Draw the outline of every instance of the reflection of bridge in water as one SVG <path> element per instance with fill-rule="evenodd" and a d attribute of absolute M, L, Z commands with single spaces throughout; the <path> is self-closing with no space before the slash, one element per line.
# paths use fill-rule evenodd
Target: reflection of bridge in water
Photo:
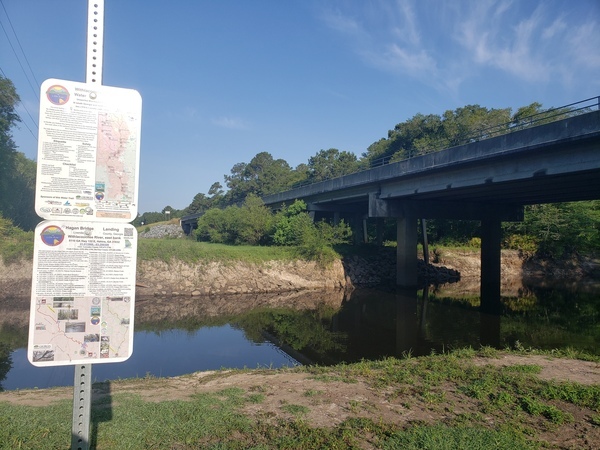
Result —
<path fill-rule="evenodd" d="M 426 355 L 451 349 L 487 345 L 503 348 L 518 341 L 527 347 L 533 345 L 537 348 L 573 348 L 597 354 L 593 331 L 596 323 L 583 313 L 597 304 L 597 289 L 582 296 L 580 292 L 550 293 L 546 302 L 534 286 L 513 287 L 504 300 L 511 311 L 526 307 L 527 316 L 518 315 L 514 318 L 487 314 L 474 308 L 478 300 L 477 291 L 465 290 L 460 283 L 435 288 L 432 292 L 400 288 L 389 291 L 360 289 L 346 294 L 342 291 L 292 292 L 285 294 L 234 295 L 218 297 L 142 297 L 137 300 L 135 326 L 141 340 L 136 347 L 139 360 L 132 366 L 141 373 L 158 368 L 155 374 L 160 375 L 165 364 L 179 365 L 176 359 L 187 360 L 192 353 L 206 356 L 186 372 L 172 373 L 168 377 L 200 370 L 213 370 L 236 365 L 210 367 L 212 354 L 235 352 L 229 333 L 223 335 L 219 330 L 214 334 L 209 330 L 235 329 L 237 334 L 244 333 L 243 349 L 248 342 L 260 345 L 268 341 L 295 360 L 305 364 L 317 363 L 321 365 L 379 359 L 389 356 Z M 0 301 L 0 335 L 11 348 L 24 348 L 27 342 L 29 298 Z M 0 389 L 12 360 L 0 357 Z M 14 361 L 20 371 L 26 363 L 26 355 L 23 351 Z M 161 341 L 153 341 L 152 348 L 144 347 L 143 342 L 149 342 L 143 335 L 157 335 Z M 194 351 L 206 345 L 207 337 L 212 335 L 209 354 Z M 533 310 L 538 298 L 543 306 L 543 313 Z M 112 375 L 107 373 L 106 380 L 124 376 Z M 254 363 L 245 361 L 243 367 L 251 367 Z M 120 368 L 120 364 L 103 366 Z M 69 372 L 68 384 L 73 380 Z M 222 347 L 220 339 L 226 336 Z M 539 321 L 529 320 L 538 316 Z"/>
<path fill-rule="evenodd" d="M 477 348 L 481 345 L 499 347 L 501 343 L 500 326 L 500 316 L 463 308 L 430 302 L 427 288 L 423 290 L 399 288 L 393 291 L 383 291 L 375 289 L 360 289 L 347 293 L 340 291 L 307 291 L 276 294 L 237 294 L 228 296 L 160 298 L 143 298 L 136 302 L 136 323 L 145 328 L 150 324 L 163 324 L 168 328 L 173 326 L 194 329 L 201 325 L 193 322 L 206 323 L 213 319 L 223 318 L 237 323 L 242 315 L 262 310 L 277 310 L 279 321 L 290 321 L 285 330 L 292 330 L 298 325 L 296 314 L 311 313 L 325 306 L 332 310 L 332 317 L 313 325 L 322 328 L 333 346 L 325 350 L 309 346 L 298 349 L 297 342 L 289 342 L 265 321 L 266 328 L 260 330 L 260 338 L 271 343 L 294 360 L 304 364 L 316 364 L 326 365 L 392 356 L 401 357 L 407 354 L 415 356 L 430 354 L 432 350 L 442 351 L 453 346 L 465 345 Z M 312 342 L 319 337 L 315 335 L 305 339 Z M 240 327 L 245 330 L 242 319 Z"/>

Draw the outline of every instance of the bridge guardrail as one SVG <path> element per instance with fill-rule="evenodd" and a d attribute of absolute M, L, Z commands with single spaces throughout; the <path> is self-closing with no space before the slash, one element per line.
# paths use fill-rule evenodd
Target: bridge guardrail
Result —
<path fill-rule="evenodd" d="M 551 108 L 532 115 L 520 117 L 511 121 L 478 130 L 461 137 L 455 141 L 439 140 L 438 144 L 425 151 L 424 153 L 430 153 L 457 146 L 477 142 L 532 127 L 553 122 L 582 114 L 596 110 L 600 110 L 600 96 L 597 96 L 555 108 Z M 388 156 L 371 161 L 369 165 L 369 169 L 391 163 L 393 156 Z M 419 155 L 409 155 L 406 160 Z"/>

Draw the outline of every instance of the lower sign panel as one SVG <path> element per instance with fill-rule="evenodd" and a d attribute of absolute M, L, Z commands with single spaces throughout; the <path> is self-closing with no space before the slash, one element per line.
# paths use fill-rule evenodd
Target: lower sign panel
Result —
<path fill-rule="evenodd" d="M 137 244 L 137 231 L 131 224 L 45 221 L 36 226 L 35 235 L 28 354 L 29 361 L 36 366 L 47 366 L 117 362 L 125 361 L 132 354 Z"/>

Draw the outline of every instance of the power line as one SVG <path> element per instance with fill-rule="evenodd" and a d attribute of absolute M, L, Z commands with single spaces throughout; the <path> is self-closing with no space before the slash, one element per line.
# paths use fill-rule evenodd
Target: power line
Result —
<path fill-rule="evenodd" d="M 7 11 L 4 5 L 3 0 L 0 0 L 0 4 L 4 11 L 9 24 L 23 56 L 31 74 L 37 86 L 39 86 L 34 73 L 29 62 L 27 57 L 23 49 L 17 34 L 13 26 Z M 40 100 L 38 91 L 31 82 L 29 77 L 20 60 L 4 27 L 0 21 L 0 26 L 1 26 L 14 53 L 32 90 L 38 101 Z"/>
<path fill-rule="evenodd" d="M 27 124 L 27 123 L 22 120 L 18 113 L 14 112 L 19 116 L 20 121 L 27 129 L 37 142 L 37 136 L 30 128 Z M 38 127 L 37 123 L 33 118 L 22 101 L 17 102 L 21 104 L 36 127 Z M 8 79 L 8 78 L 1 67 L 0 68 L 0 72 L 4 78 Z M 14 97 L 12 101 L 15 101 Z"/>
<path fill-rule="evenodd" d="M 34 87 L 28 74 L 24 67 L 7 31 L 2 22 L 0 20 L 0 26 L 2 29 L 13 52 L 24 74 L 26 79 L 34 94 L 39 103 L 39 94 L 38 89 L 34 88 Z M 24 51 L 14 27 L 2 0 L 0 0 L 1 4 L 15 39 L 18 44 L 24 59 L 26 62 L 30 72 L 36 84 L 39 84 L 36 79 L 33 71 L 26 55 Z M 22 101 L 19 102 L 25 111 L 37 130 L 39 126 L 36 119 L 33 118 L 26 105 Z M 37 142 L 37 133 L 32 131 L 25 121 L 21 120 L 21 122 L 27 129 Z M 0 67 L 0 70 L 5 78 L 7 78 L 3 70 Z"/>

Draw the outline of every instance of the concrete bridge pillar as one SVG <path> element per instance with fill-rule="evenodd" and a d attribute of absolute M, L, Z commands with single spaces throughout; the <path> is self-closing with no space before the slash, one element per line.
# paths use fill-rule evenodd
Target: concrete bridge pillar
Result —
<path fill-rule="evenodd" d="M 377 246 L 382 246 L 383 244 L 383 239 L 385 226 L 384 219 L 379 217 L 377 218 L 376 219 L 376 240 Z"/>
<path fill-rule="evenodd" d="M 417 285 L 417 230 L 417 218 L 411 214 L 406 216 L 397 218 L 397 285 L 403 287 L 416 287 Z"/>

